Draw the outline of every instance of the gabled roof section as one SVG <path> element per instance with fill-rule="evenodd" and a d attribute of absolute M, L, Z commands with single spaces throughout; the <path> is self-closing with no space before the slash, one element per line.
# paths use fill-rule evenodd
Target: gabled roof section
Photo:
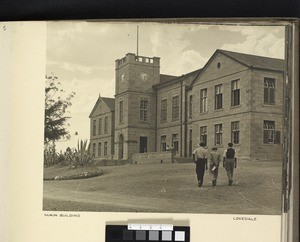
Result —
<path fill-rule="evenodd" d="M 110 111 L 114 111 L 115 109 L 115 100 L 114 98 L 100 97 L 100 95 L 96 102 L 89 116 L 89 118 L 90 118 L 96 109 L 98 105 L 101 101 L 108 107 Z"/>
<path fill-rule="evenodd" d="M 157 89 L 161 87 L 167 86 L 167 85 L 183 81 L 185 85 L 189 86 L 199 74 L 200 73 L 202 69 L 198 69 L 194 71 L 183 75 L 178 77 L 174 76 L 163 75 L 168 77 L 170 77 L 165 79 L 168 79 L 163 82 L 161 82 L 153 86 L 156 90 Z"/>
<path fill-rule="evenodd" d="M 160 74 L 160 83 L 163 83 L 169 81 L 178 77 L 179 76 L 174 76 L 162 74 Z"/>
<path fill-rule="evenodd" d="M 275 58 L 265 57 L 247 54 L 240 53 L 224 50 L 220 50 L 220 49 L 215 52 L 220 52 L 229 57 L 249 67 L 259 69 L 263 69 L 277 71 L 284 71 L 284 60 Z"/>
<path fill-rule="evenodd" d="M 201 72 L 202 70 L 202 68 L 201 68 L 182 76 L 184 79 L 185 86 L 186 85 L 191 85 L 191 84 Z"/>
<path fill-rule="evenodd" d="M 243 65 L 249 68 L 259 69 L 266 70 L 281 72 L 283 72 L 285 64 L 283 59 L 272 58 L 247 54 L 229 51 L 225 50 L 217 49 L 214 53 L 206 63 L 202 69 L 202 72 L 206 69 L 215 57 L 216 56 L 220 53 Z M 190 83 L 193 84 L 196 79 L 195 77 L 194 80 Z M 198 74 L 200 75 L 201 72 Z"/>
<path fill-rule="evenodd" d="M 103 101 L 108 107 L 111 111 L 114 111 L 115 109 L 115 100 L 116 99 L 112 98 L 103 97 L 101 98 Z"/>

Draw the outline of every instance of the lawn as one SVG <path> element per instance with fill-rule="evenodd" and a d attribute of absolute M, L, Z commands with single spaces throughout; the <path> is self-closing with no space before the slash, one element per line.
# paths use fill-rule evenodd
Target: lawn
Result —
<path fill-rule="evenodd" d="M 281 162 L 240 162 L 234 174 L 234 186 L 228 186 L 225 169 L 220 166 L 218 183 L 216 187 L 211 186 L 210 173 L 206 171 L 204 184 L 202 188 L 198 188 L 196 184 L 195 164 L 187 163 L 136 165 L 130 164 L 119 166 L 95 166 L 76 170 L 65 167 L 52 167 L 44 169 L 44 177 L 48 178 L 60 175 L 86 171 L 101 170 L 105 172 L 100 176 L 86 179 L 74 180 L 44 181 L 44 190 L 43 209 L 49 211 L 89 211 L 142 212 L 199 213 L 238 214 L 281 214 Z"/>

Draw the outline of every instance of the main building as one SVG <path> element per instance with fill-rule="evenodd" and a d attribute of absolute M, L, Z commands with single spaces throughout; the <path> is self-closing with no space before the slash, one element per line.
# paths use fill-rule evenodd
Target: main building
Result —
<path fill-rule="evenodd" d="M 134 154 L 139 153 L 165 152 L 168 146 L 173 147 L 177 157 L 191 157 L 193 151 L 201 140 L 205 142 L 209 149 L 215 146 L 222 152 L 227 146 L 227 142 L 232 142 L 239 158 L 249 160 L 277 160 L 282 158 L 283 98 L 284 60 L 251 55 L 222 50 L 216 50 L 203 68 L 181 76 L 175 76 L 160 74 L 160 58 L 156 57 L 151 58 L 139 56 L 129 53 L 124 58 L 116 60 L 115 79 L 115 98 L 99 97 L 90 114 L 90 148 L 96 159 L 131 160 Z"/>

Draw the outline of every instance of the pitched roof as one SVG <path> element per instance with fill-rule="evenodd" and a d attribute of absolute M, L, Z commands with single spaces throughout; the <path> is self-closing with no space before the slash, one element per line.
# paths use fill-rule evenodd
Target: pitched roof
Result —
<path fill-rule="evenodd" d="M 241 53 L 224 50 L 219 49 L 215 51 L 215 52 L 205 66 L 207 66 L 210 61 L 217 53 L 221 53 L 236 61 L 245 65 L 250 68 L 263 69 L 267 70 L 280 71 L 284 71 L 285 64 L 283 59 L 280 59 L 260 56 Z M 182 81 L 188 86 L 191 85 L 196 78 L 201 72 L 204 69 L 202 68 L 186 74 L 181 76 L 176 76 L 166 75 L 160 74 L 160 82 L 152 87 L 156 88 L 166 86 L 166 85 Z"/>
<path fill-rule="evenodd" d="M 283 59 L 281 59 L 266 57 L 253 55 L 241 53 L 218 49 L 216 52 L 220 52 L 229 57 L 235 60 L 244 64 L 249 67 L 260 69 L 264 69 L 278 71 L 284 71 L 284 68 L 285 64 Z"/>
<path fill-rule="evenodd" d="M 111 111 L 114 111 L 115 109 L 115 99 L 113 98 L 101 97 L 101 98 L 103 101 L 108 107 Z"/>
<path fill-rule="evenodd" d="M 115 110 L 115 100 L 114 98 L 100 97 L 100 95 L 96 102 L 89 116 L 90 118 L 98 105 L 98 103 L 102 100 L 112 112 L 113 111 Z"/>
<path fill-rule="evenodd" d="M 192 72 L 188 73 L 184 75 L 182 75 L 182 79 L 183 78 L 186 85 L 190 85 L 201 72 L 202 71 L 202 67 L 201 69 L 198 69 Z"/>
<path fill-rule="evenodd" d="M 157 84 L 152 87 L 157 88 L 164 86 L 174 83 L 181 82 L 182 80 L 185 84 L 186 85 L 190 85 L 193 81 L 198 75 L 201 71 L 203 69 L 198 69 L 194 71 L 183 75 L 181 76 L 173 76 L 163 75 L 168 77 L 164 79 L 164 81 Z"/>
<path fill-rule="evenodd" d="M 165 83 L 163 82 L 169 81 L 173 79 L 177 78 L 177 76 L 166 75 L 164 74 L 160 74 L 160 83 Z"/>

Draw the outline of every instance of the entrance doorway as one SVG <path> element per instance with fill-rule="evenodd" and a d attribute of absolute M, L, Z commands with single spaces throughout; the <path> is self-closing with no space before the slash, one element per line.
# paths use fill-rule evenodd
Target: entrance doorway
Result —
<path fill-rule="evenodd" d="M 192 130 L 189 130 L 189 157 L 192 157 L 192 151 L 193 153 L 192 146 Z"/>
<path fill-rule="evenodd" d="M 119 137 L 119 148 L 118 146 L 119 150 L 118 154 L 120 155 L 118 155 L 119 157 L 117 158 L 122 159 L 123 159 L 123 155 L 124 145 L 124 139 L 122 134 L 120 134 Z"/>
<path fill-rule="evenodd" d="M 140 153 L 147 153 L 147 137 L 140 137 Z"/>

